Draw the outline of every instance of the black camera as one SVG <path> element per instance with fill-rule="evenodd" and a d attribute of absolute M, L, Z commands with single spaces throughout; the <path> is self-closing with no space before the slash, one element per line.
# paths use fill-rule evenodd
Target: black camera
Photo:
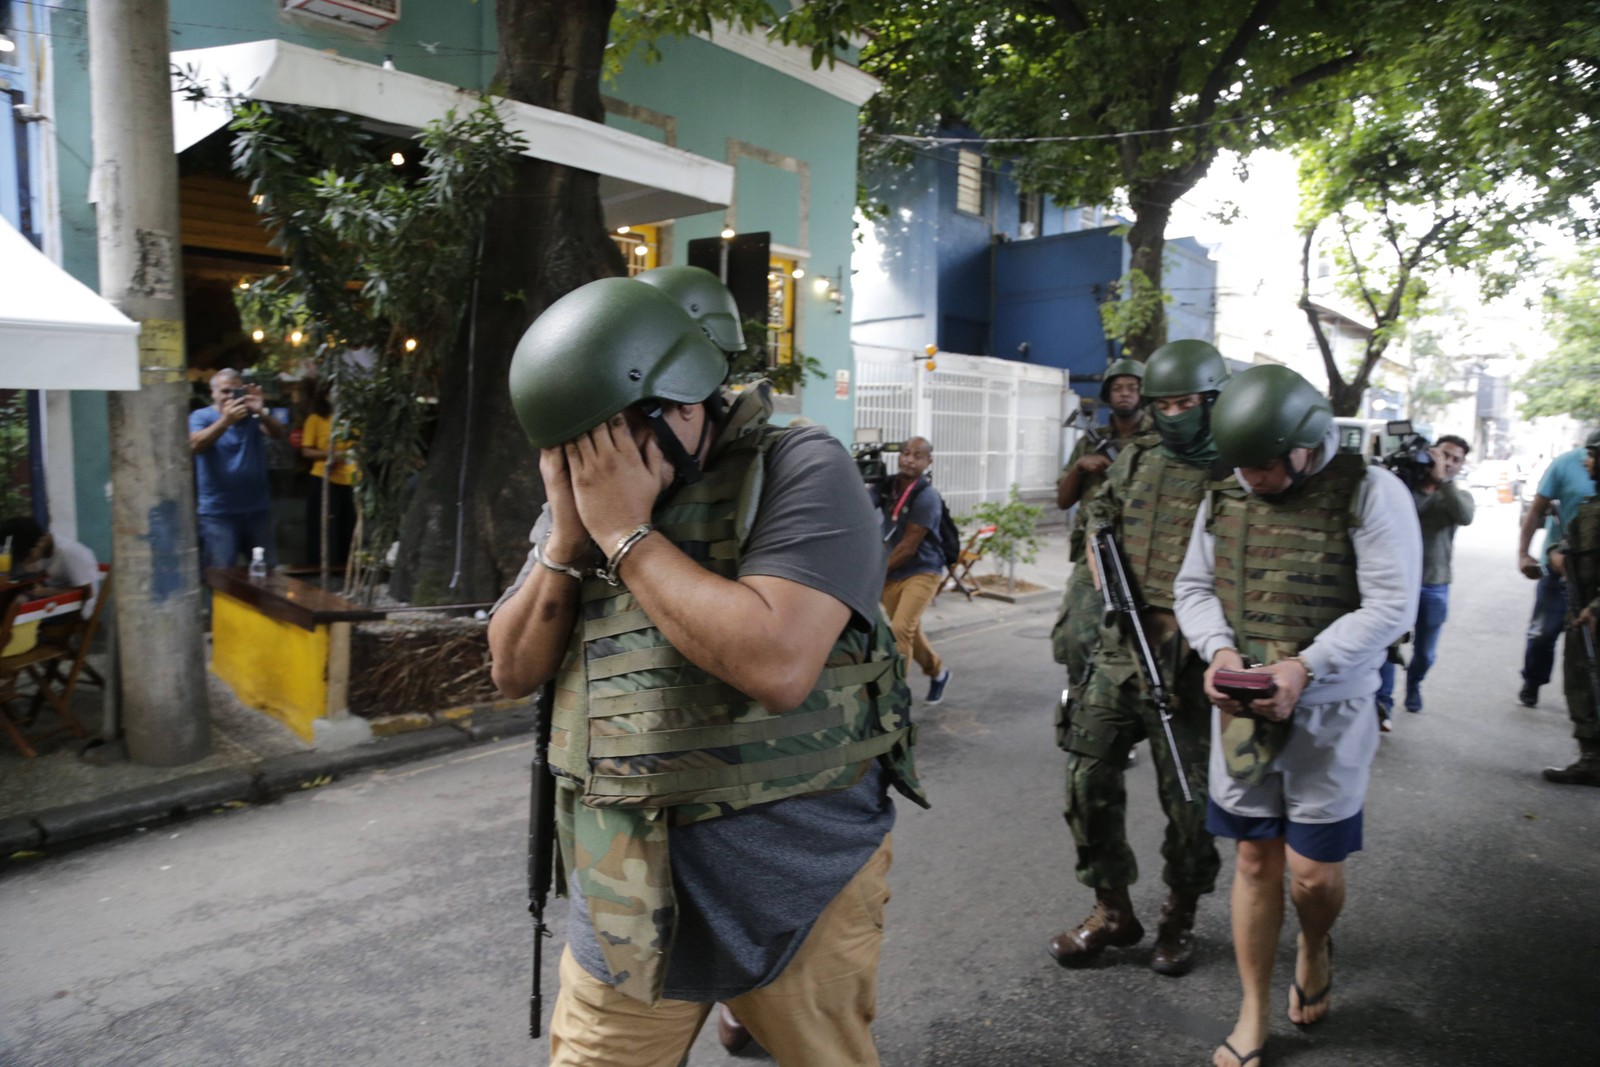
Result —
<path fill-rule="evenodd" d="M 1399 439 L 1399 444 L 1389 453 L 1380 458 L 1380 462 L 1385 468 L 1396 474 L 1409 489 L 1418 489 L 1431 477 L 1435 464 L 1428 440 L 1413 430 L 1409 420 L 1396 420 L 1387 422 L 1385 430 L 1386 436 Z"/>
<path fill-rule="evenodd" d="M 856 429 L 856 439 L 851 448 L 851 453 L 864 484 L 868 486 L 880 486 L 888 477 L 887 465 L 883 457 L 884 453 L 899 453 L 902 449 L 902 443 L 883 443 L 881 429 Z"/>

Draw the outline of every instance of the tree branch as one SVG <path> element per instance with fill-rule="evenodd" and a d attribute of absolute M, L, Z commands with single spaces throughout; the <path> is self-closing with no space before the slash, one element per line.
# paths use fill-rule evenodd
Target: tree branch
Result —
<path fill-rule="evenodd" d="M 1042 7 L 1071 33 L 1085 33 L 1092 28 L 1088 18 L 1073 0 L 1044 0 Z"/>
<path fill-rule="evenodd" d="M 1353 246 L 1353 240 L 1343 212 L 1339 216 L 1340 227 L 1351 259 L 1353 269 L 1356 275 L 1356 283 L 1362 298 L 1372 316 L 1376 325 L 1383 325 L 1370 289 L 1366 282 L 1360 258 Z"/>
<path fill-rule="evenodd" d="M 1197 123 L 1209 121 L 1218 106 L 1220 95 L 1234 77 L 1234 68 L 1279 5 L 1279 0 L 1257 0 L 1256 4 L 1237 28 L 1232 39 L 1218 56 L 1198 95 L 1199 103 L 1195 114 Z"/>
<path fill-rule="evenodd" d="M 1344 386 L 1343 378 L 1334 362 L 1331 347 L 1324 332 L 1320 318 L 1310 298 L 1310 261 L 1317 225 L 1313 223 L 1304 230 L 1301 257 L 1302 291 L 1299 306 L 1307 318 L 1319 349 L 1330 386 L 1330 396 Z"/>

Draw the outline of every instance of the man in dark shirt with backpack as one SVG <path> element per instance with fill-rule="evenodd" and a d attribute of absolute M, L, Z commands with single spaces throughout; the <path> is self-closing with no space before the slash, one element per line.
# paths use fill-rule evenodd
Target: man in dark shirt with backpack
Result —
<path fill-rule="evenodd" d="M 921 631 L 921 617 L 937 591 L 946 572 L 944 552 L 939 531 L 944 506 L 938 492 L 925 475 L 932 461 L 932 445 L 923 437 L 913 437 L 903 442 L 897 476 L 884 482 L 878 492 L 884 539 L 889 551 L 882 601 L 901 655 L 914 660 L 930 680 L 926 704 L 941 703 L 951 673 Z"/>

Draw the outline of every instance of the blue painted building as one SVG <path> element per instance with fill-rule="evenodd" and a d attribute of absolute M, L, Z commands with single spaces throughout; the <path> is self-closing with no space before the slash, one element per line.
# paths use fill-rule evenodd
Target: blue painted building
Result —
<path fill-rule="evenodd" d="M 863 235 L 853 265 L 856 271 L 852 337 L 857 344 L 917 351 L 930 343 L 945 351 L 992 356 L 1067 370 L 1074 380 L 1096 380 L 1117 347 L 1101 328 L 1099 310 L 1128 268 L 1129 253 L 1116 217 L 1096 208 L 1063 207 L 1044 197 L 1022 193 L 1005 168 L 988 164 L 977 151 L 956 144 L 920 150 L 911 166 L 868 177 L 868 186 L 888 209 L 883 219 L 862 223 Z M 1163 283 L 1171 298 L 1167 306 L 1169 338 L 1214 339 L 1216 269 L 1206 249 L 1189 237 L 1168 240 Z"/>

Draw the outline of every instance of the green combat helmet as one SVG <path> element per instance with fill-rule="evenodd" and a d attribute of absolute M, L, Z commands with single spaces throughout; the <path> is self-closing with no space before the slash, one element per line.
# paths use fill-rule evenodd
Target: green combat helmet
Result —
<path fill-rule="evenodd" d="M 1322 443 L 1334 418 L 1330 401 L 1302 376 L 1280 365 L 1260 365 L 1247 368 L 1235 377 L 1217 401 L 1212 412 L 1212 432 L 1221 459 L 1232 467 L 1266 467 L 1296 448 L 1313 448 Z"/>
<path fill-rule="evenodd" d="M 1221 353 L 1213 346 L 1200 340 L 1176 340 L 1161 346 L 1147 360 L 1140 390 L 1144 397 L 1154 399 L 1220 391 L 1229 379 L 1229 371 Z"/>
<path fill-rule="evenodd" d="M 633 405 L 646 401 L 702 402 L 716 394 L 728 371 L 727 359 L 677 303 L 659 289 L 628 278 L 606 278 L 583 285 L 555 302 L 526 329 L 512 356 L 509 379 L 512 402 L 522 428 L 535 448 L 551 447 L 574 438 Z M 660 414 L 659 404 L 646 414 L 666 456 L 686 481 L 696 481 L 699 469 Z"/>
<path fill-rule="evenodd" d="M 1596 429 L 1589 434 L 1586 440 L 1585 447 L 1586 450 L 1600 450 L 1600 429 Z"/>
<path fill-rule="evenodd" d="M 635 280 L 654 286 L 673 298 L 701 328 L 717 347 L 730 354 L 744 351 L 746 346 L 737 305 L 731 293 L 716 275 L 702 268 L 684 265 L 671 265 L 646 270 L 634 276 Z"/>
<path fill-rule="evenodd" d="M 1114 361 L 1108 365 L 1102 375 L 1099 395 L 1101 402 L 1109 404 L 1109 394 L 1111 384 L 1116 377 L 1131 376 L 1141 381 L 1141 393 L 1145 369 L 1144 365 L 1133 359 L 1122 358 Z"/>

